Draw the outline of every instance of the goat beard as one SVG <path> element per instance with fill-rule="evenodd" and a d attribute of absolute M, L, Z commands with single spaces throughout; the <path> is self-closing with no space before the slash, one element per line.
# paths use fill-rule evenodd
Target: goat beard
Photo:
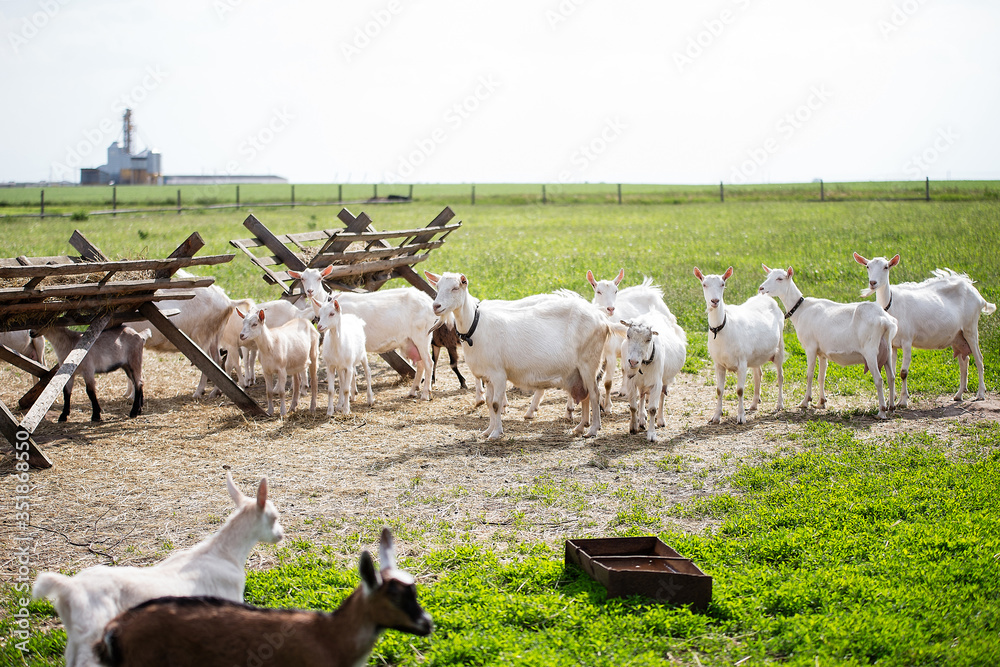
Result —
<path fill-rule="evenodd" d="M 869 288 L 865 288 L 860 291 L 860 295 L 865 298 L 875 294 L 876 290 Z"/>

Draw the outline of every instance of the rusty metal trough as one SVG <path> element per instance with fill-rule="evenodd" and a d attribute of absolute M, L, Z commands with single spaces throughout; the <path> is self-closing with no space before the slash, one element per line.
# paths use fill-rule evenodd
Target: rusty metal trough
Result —
<path fill-rule="evenodd" d="M 609 597 L 623 597 L 636 595 L 680 605 L 688 604 L 697 609 L 706 609 L 711 600 L 712 578 L 701 571 L 690 559 L 686 558 L 655 536 L 645 537 L 581 539 L 567 541 L 565 545 L 565 564 L 578 566 L 589 576 L 606 587 Z"/>

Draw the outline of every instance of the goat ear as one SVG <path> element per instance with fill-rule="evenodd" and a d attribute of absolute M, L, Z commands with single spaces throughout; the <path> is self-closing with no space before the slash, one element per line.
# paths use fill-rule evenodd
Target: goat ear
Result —
<path fill-rule="evenodd" d="M 460 274 L 460 284 L 467 287 L 468 285 L 468 280 L 467 278 L 464 274 Z"/>
<path fill-rule="evenodd" d="M 359 572 L 362 582 L 368 595 L 378 589 L 381 584 L 381 577 L 373 562 L 372 558 L 369 552 L 366 550 L 361 553 L 359 561 Z"/>
<path fill-rule="evenodd" d="M 231 472 L 227 471 L 226 476 L 226 480 L 227 490 L 231 498 L 235 504 L 239 505 L 245 497 L 243 493 L 237 488 L 232 478 Z"/>
<path fill-rule="evenodd" d="M 338 300 L 334 299 L 333 301 L 333 305 L 336 312 L 341 313 L 342 311 L 341 306 Z"/>
<path fill-rule="evenodd" d="M 787 270 L 787 274 L 789 278 L 790 277 L 793 275 L 793 267 L 791 266 L 789 266 Z"/>
<path fill-rule="evenodd" d="M 862 265 L 867 266 L 868 260 L 856 252 L 854 251 L 853 256 L 856 262 Z"/>
<path fill-rule="evenodd" d="M 258 318 L 260 322 L 264 322 L 265 320 L 265 312 L 263 309 L 259 309 L 261 310 L 258 310 Z"/>
<path fill-rule="evenodd" d="M 300 273 L 296 271 L 289 270 L 288 273 L 289 276 L 295 279 L 301 279 L 301 273 Z"/>
<path fill-rule="evenodd" d="M 767 265 L 762 263 L 761 265 L 763 269 L 763 271 L 767 274 L 769 274 L 771 270 Z"/>
<path fill-rule="evenodd" d="M 391 532 L 388 527 L 383 528 L 380 536 L 379 559 L 379 565 L 382 570 L 393 569 L 396 567 L 394 540 Z"/>
<path fill-rule="evenodd" d="M 237 307 L 235 310 L 236 314 L 242 319 L 245 319 L 246 315 L 246 314 Z"/>
<path fill-rule="evenodd" d="M 591 270 L 588 270 L 586 276 L 587 279 L 590 284 L 596 289 L 597 283 L 596 285 L 596 280 Z"/>
<path fill-rule="evenodd" d="M 322 308 L 323 304 L 322 304 L 314 297 L 309 297 L 311 302 L 318 308 Z"/>
<path fill-rule="evenodd" d="M 426 270 L 425 269 L 424 274 L 428 281 L 432 286 L 436 287 L 439 280 L 440 276 L 432 273 Z"/>
<path fill-rule="evenodd" d="M 621 268 L 617 276 L 614 280 L 615 285 L 617 285 L 623 280 L 625 273 L 625 272 L 624 268 Z"/>
<path fill-rule="evenodd" d="M 889 262 L 887 266 L 892 267 L 899 263 L 900 259 L 900 255 L 896 254 Z"/>
<path fill-rule="evenodd" d="M 333 266 L 332 264 L 328 264 L 320 273 L 321 277 L 326 277 L 332 272 Z"/>
<path fill-rule="evenodd" d="M 732 266 L 730 266 L 727 270 L 723 276 L 723 280 L 728 280 L 733 274 L 734 270 Z"/>
<path fill-rule="evenodd" d="M 258 487 L 256 497 L 256 504 L 262 510 L 265 506 L 267 501 L 268 491 L 268 485 L 267 478 L 265 475 L 261 480 Z"/>
<path fill-rule="evenodd" d="M 698 280 L 703 280 L 704 278 L 703 274 L 697 266 L 695 266 L 693 272 L 696 278 L 700 279 Z"/>

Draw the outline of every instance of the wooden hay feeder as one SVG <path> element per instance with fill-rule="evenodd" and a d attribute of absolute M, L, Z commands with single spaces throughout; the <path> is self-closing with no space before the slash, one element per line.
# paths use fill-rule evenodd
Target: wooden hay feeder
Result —
<path fill-rule="evenodd" d="M 565 564 L 579 567 L 589 576 L 606 587 L 609 597 L 624 597 L 636 595 L 680 605 L 687 604 L 698 610 L 706 609 L 711 600 L 712 578 L 704 573 L 689 559 L 684 557 L 656 537 L 644 537 L 581 539 L 567 541 L 565 545 Z"/>

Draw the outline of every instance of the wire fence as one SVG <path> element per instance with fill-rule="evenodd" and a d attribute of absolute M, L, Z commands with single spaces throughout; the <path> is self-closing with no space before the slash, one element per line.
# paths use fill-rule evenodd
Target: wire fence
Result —
<path fill-rule="evenodd" d="M 384 204 L 413 202 L 453 205 L 464 201 L 471 205 L 680 204 L 741 202 L 958 201 L 1000 201 L 1000 181 L 933 181 L 922 181 L 827 183 L 821 180 L 804 184 L 748 185 L 562 184 L 267 184 L 159 186 L 65 186 L 0 188 L 0 217 L 74 217 L 163 212 L 174 212 L 261 207 L 338 206 L 355 203 Z"/>

